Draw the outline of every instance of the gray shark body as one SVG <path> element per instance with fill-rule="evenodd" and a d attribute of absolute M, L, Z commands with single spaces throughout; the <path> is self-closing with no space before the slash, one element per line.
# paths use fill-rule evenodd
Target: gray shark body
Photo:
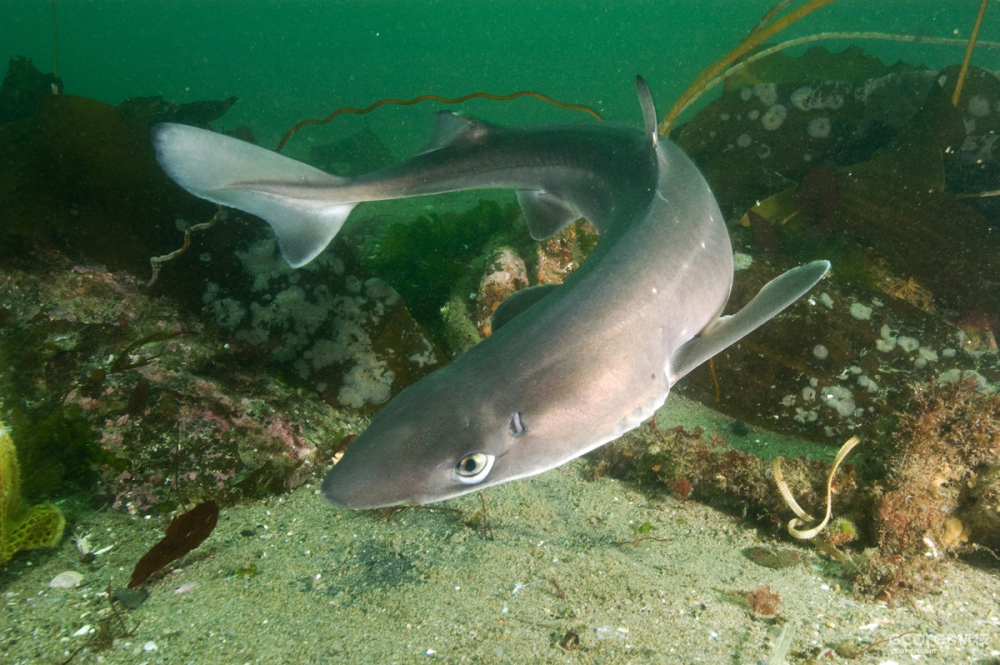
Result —
<path fill-rule="evenodd" d="M 412 159 L 353 180 L 336 178 L 276 154 L 211 133 L 176 125 L 163 125 L 153 134 L 159 161 L 169 175 L 195 195 L 257 214 L 272 224 L 285 258 L 294 266 L 308 262 L 325 247 L 354 206 L 359 202 L 478 188 L 515 188 L 533 237 L 545 238 L 581 216 L 591 221 L 602 235 L 593 253 L 562 285 L 522 290 L 503 303 L 494 318 L 494 334 L 449 364 L 402 391 L 379 413 L 323 481 L 322 494 L 333 505 L 352 509 L 437 501 L 552 469 L 634 429 L 664 403 L 671 386 L 691 369 L 773 317 L 813 286 L 830 268 L 825 260 L 801 266 L 771 281 L 739 314 L 720 318 L 733 280 L 733 252 L 722 216 L 709 187 L 693 163 L 673 143 L 656 139 L 656 114 L 644 82 L 636 80 L 644 115 L 644 128 L 608 122 L 500 128 L 454 114 L 438 114 L 432 141 Z"/>

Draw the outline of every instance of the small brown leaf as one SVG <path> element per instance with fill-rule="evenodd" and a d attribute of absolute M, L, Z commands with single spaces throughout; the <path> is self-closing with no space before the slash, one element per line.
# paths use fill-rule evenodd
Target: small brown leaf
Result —
<path fill-rule="evenodd" d="M 187 512 L 172 519 L 163 539 L 155 545 L 139 560 L 133 571 L 128 588 L 134 588 L 142 584 L 155 572 L 199 546 L 212 532 L 217 524 L 219 508 L 215 501 L 206 501 Z"/>

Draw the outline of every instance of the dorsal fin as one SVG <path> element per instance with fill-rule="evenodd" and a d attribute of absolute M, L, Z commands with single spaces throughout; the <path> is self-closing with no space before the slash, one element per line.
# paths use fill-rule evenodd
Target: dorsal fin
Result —
<path fill-rule="evenodd" d="M 642 76 L 636 75 L 636 89 L 643 114 L 645 132 L 647 136 L 651 137 L 654 147 L 658 145 L 658 122 L 655 107 L 649 87 Z"/>
<path fill-rule="evenodd" d="M 434 115 L 430 138 L 415 154 L 422 154 L 437 150 L 461 140 L 467 140 L 480 135 L 489 126 L 468 115 L 449 111 L 440 111 Z"/>

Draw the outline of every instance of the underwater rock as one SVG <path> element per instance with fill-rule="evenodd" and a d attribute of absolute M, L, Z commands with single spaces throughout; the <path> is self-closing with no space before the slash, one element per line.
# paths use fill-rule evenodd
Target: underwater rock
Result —
<path fill-rule="evenodd" d="M 572 248 L 575 243 L 576 237 L 575 229 L 571 226 L 560 231 L 553 236 L 539 242 L 537 250 L 537 284 L 561 284 L 565 278 L 577 266 L 574 261 Z"/>
<path fill-rule="evenodd" d="M 909 122 L 938 78 L 936 73 L 900 65 L 889 68 L 872 58 L 859 71 L 874 74 L 871 79 L 849 74 L 862 54 L 855 46 L 832 56 L 820 47 L 813 47 L 799 58 L 772 56 L 754 65 L 758 68 L 734 79 L 731 86 L 678 130 L 676 141 L 703 171 L 726 217 L 737 217 L 756 202 L 802 179 L 812 166 L 819 164 L 843 166 L 866 160 Z M 777 64 L 772 72 L 768 63 Z"/>
<path fill-rule="evenodd" d="M 447 360 L 411 317 L 405 304 L 390 287 L 330 252 L 309 268 L 293 272 L 276 254 L 273 237 L 266 225 L 246 215 L 226 213 L 215 228 L 194 235 L 189 252 L 163 265 L 156 288 L 196 311 L 205 308 L 245 354 L 254 356 L 262 366 L 283 367 L 337 403 L 359 407 L 379 404 Z M 47 99 L 38 115 L 0 127 L 0 206 L 10 212 L 0 222 L 3 253 L 23 264 L 36 254 L 32 250 L 48 242 L 74 256 L 146 277 L 150 272 L 149 260 L 180 248 L 185 227 L 210 219 L 216 207 L 192 197 L 166 178 L 154 160 L 145 127 L 114 108 L 89 99 L 62 95 Z M 61 321 L 63 339 L 83 339 L 80 349 L 100 343 L 123 345 L 129 341 L 115 338 L 114 321 L 106 321 L 99 330 Z M 142 400 L 134 376 L 129 379 L 125 415 L 131 417 L 156 405 L 166 377 L 144 376 L 151 386 Z M 134 298 L 136 283 L 123 287 Z"/>
<path fill-rule="evenodd" d="M 726 90 L 737 90 L 760 84 L 798 83 L 804 81 L 828 80 L 859 84 L 891 75 L 914 71 L 921 71 L 926 68 L 912 66 L 901 61 L 891 66 L 884 63 L 876 56 L 866 55 L 861 47 L 852 44 L 834 54 L 822 45 L 812 45 L 800 56 L 789 56 L 786 51 L 780 51 L 750 64 L 733 74 L 725 83 Z"/>
<path fill-rule="evenodd" d="M 507 297 L 529 285 L 525 262 L 508 247 L 501 247 L 493 252 L 487 262 L 487 266 L 477 294 L 477 326 L 482 335 L 489 336 L 492 331 L 491 319 L 496 309 Z"/>
<path fill-rule="evenodd" d="M 980 391 L 974 380 L 942 384 L 934 382 L 915 387 L 913 397 L 902 414 L 895 436 L 895 450 L 887 465 L 892 472 L 876 508 L 879 539 L 884 555 L 919 556 L 936 547 L 941 552 L 961 549 L 965 540 L 995 546 L 1000 534 L 993 528 L 998 522 L 997 516 L 987 516 L 997 505 L 997 471 L 1000 460 L 1000 396 Z"/>
<path fill-rule="evenodd" d="M 64 571 L 53 578 L 49 583 L 49 587 L 55 589 L 68 589 L 78 587 L 83 580 L 84 576 L 80 573 L 76 571 Z"/>
<path fill-rule="evenodd" d="M 946 155 L 949 180 L 957 185 L 955 191 L 973 193 L 995 190 L 1000 179 L 1000 146 L 995 146 L 1000 134 L 1000 79 L 991 71 L 971 66 L 966 75 L 958 110 L 966 131 L 964 138 L 959 148 Z M 944 68 L 939 75 L 942 86 L 949 94 L 953 92 L 959 69 L 958 65 Z"/>
<path fill-rule="evenodd" d="M 937 589 L 943 571 L 941 564 L 955 555 L 998 546 L 1000 518 L 1000 395 L 981 392 L 973 380 L 942 385 L 932 381 L 911 387 L 912 396 L 897 415 L 898 425 L 890 436 L 870 437 L 833 478 L 836 489 L 832 496 L 834 520 L 810 542 L 821 551 L 845 564 L 845 574 L 859 594 L 894 602 L 910 593 L 926 593 Z M 590 478 L 608 474 L 633 481 L 640 487 L 657 491 L 683 483 L 694 498 L 728 510 L 741 517 L 757 518 L 764 528 L 784 531 L 790 512 L 785 492 L 779 494 L 774 475 L 774 463 L 757 455 L 775 455 L 773 447 L 759 440 L 753 454 L 730 447 L 720 434 L 680 428 L 660 430 L 654 421 L 587 455 Z M 781 461 L 784 479 L 792 496 L 815 515 L 827 499 L 828 462 L 798 457 Z M 775 558 L 765 551 L 748 554 L 760 565 L 771 565 Z"/>
<path fill-rule="evenodd" d="M 475 312 L 469 312 L 468 303 L 454 304 L 461 300 L 474 301 L 488 258 L 495 247 L 510 246 L 522 258 L 532 256 L 536 244 L 529 235 L 519 207 L 515 204 L 501 205 L 493 200 L 480 200 L 477 205 L 461 212 L 431 213 L 410 221 L 393 223 L 369 237 L 348 243 L 357 248 L 358 261 L 366 274 L 381 278 L 401 295 L 414 319 L 424 327 L 435 341 L 452 356 L 468 348 L 468 343 L 479 339 Z"/>
<path fill-rule="evenodd" d="M 536 284 L 561 284 L 584 260 L 596 244 L 599 238 L 597 230 L 588 221 L 580 219 L 549 238 L 539 241 L 536 252 L 537 261 Z"/>
<path fill-rule="evenodd" d="M 51 74 L 44 74 L 37 69 L 30 58 L 17 56 L 9 61 L 8 72 L 0 88 L 0 125 L 33 115 L 37 112 L 45 99 L 63 91 L 63 83 L 61 79 Z"/>
<path fill-rule="evenodd" d="M 925 592 L 936 588 L 941 573 L 940 566 L 947 554 L 972 551 L 979 545 L 994 547 L 998 545 L 997 518 L 997 466 L 1000 461 L 1000 396 L 980 392 L 973 380 L 940 385 L 932 382 L 914 388 L 912 400 L 901 414 L 892 449 L 885 460 L 886 476 L 867 491 L 873 499 L 870 518 L 878 550 L 866 550 L 857 561 L 857 568 L 852 574 L 858 591 L 888 601 L 910 592 Z"/>
<path fill-rule="evenodd" d="M 447 347 L 453 357 L 465 352 L 480 342 L 483 338 L 481 333 L 467 304 L 468 300 L 457 293 L 441 308 L 440 312 L 442 324 L 442 329 Z"/>
<path fill-rule="evenodd" d="M 216 207 L 193 198 L 168 179 L 156 163 L 146 127 L 105 103 L 70 95 L 50 95 L 43 99 L 35 115 L 0 126 L 0 208 L 5 212 L 0 219 L 0 253 L 18 255 L 21 241 L 50 244 L 79 259 L 102 262 L 113 269 L 125 269 L 137 274 L 149 274 L 149 258 L 177 249 L 183 236 L 177 229 L 178 218 L 208 220 Z"/>
<path fill-rule="evenodd" d="M 220 118 L 238 101 L 238 97 L 230 97 L 224 100 L 214 100 L 198 101 L 179 104 L 164 100 L 160 95 L 149 97 L 132 97 L 121 102 L 118 107 L 125 115 L 148 127 L 161 122 L 175 122 L 212 130 L 211 123 Z"/>
<path fill-rule="evenodd" d="M 445 363 L 447 359 L 411 315 L 399 294 L 378 277 L 366 277 L 339 240 L 308 265 L 293 271 L 280 256 L 273 235 L 249 243 L 235 253 L 243 269 L 238 272 L 220 272 L 226 283 L 209 281 L 201 298 L 218 325 L 228 331 L 236 341 L 255 347 L 272 361 L 288 368 L 333 403 L 356 408 L 379 407 L 399 391 Z"/>
<path fill-rule="evenodd" d="M 946 166 L 966 136 L 961 113 L 951 105 L 947 90 L 935 85 L 918 113 L 911 119 L 911 123 L 866 162 L 835 170 L 824 167 L 812 169 L 794 189 L 787 189 L 757 204 L 741 221 L 752 228 L 763 218 L 771 221 L 787 243 L 810 244 L 806 236 L 845 234 L 870 249 L 872 257 L 886 265 L 887 271 L 903 278 L 903 286 L 893 287 L 905 292 L 913 281 L 933 295 L 934 305 L 963 318 L 977 313 L 994 327 L 1000 324 L 1000 240 L 993 231 L 995 223 L 944 189 L 953 187 Z"/>
<path fill-rule="evenodd" d="M 357 412 L 332 408 L 314 392 L 295 387 L 274 377 L 274 367 L 263 350 L 233 341 L 217 327 L 205 325 L 167 299 L 151 297 L 138 288 L 132 276 L 98 267 L 75 265 L 50 250 L 32 261 L 30 272 L 5 263 L 0 271 L 0 300 L 12 314 L 0 334 L 0 392 L 10 396 L 4 406 L 19 432 L 24 432 L 22 450 L 33 493 L 76 491 L 105 498 L 113 508 L 139 514 L 172 509 L 181 501 L 217 500 L 222 506 L 245 498 L 283 491 L 307 481 L 333 455 L 340 440 L 363 424 Z M 133 396 L 138 382 L 148 381 L 148 394 L 137 411 Z"/>
<path fill-rule="evenodd" d="M 948 377 L 948 372 L 979 371 L 992 386 L 1000 383 L 1000 363 L 996 354 L 970 354 L 963 349 L 964 334 L 952 325 L 901 298 L 841 281 L 835 270 L 808 295 L 758 330 L 713 358 L 719 386 L 719 401 L 709 365 L 696 368 L 674 389 L 728 415 L 765 428 L 822 442 L 838 444 L 852 434 L 873 438 L 904 409 L 911 393 L 909 383 Z M 738 311 L 767 281 L 794 264 L 788 259 L 773 255 L 767 259 L 755 258 L 749 269 L 738 272 L 727 312 Z M 902 338 L 913 338 L 917 347 L 897 343 Z"/>
<path fill-rule="evenodd" d="M 775 528 L 784 524 L 776 509 L 784 504 L 782 494 L 773 478 L 771 460 L 732 447 L 718 432 L 708 433 L 699 427 L 689 431 L 680 426 L 665 430 L 657 428 L 655 418 L 649 424 L 631 431 L 618 439 L 586 455 L 591 465 L 587 475 L 592 479 L 604 475 L 630 480 L 648 489 L 667 487 L 691 497 L 746 517 L 756 517 Z M 786 459 L 782 466 L 784 478 L 792 494 L 805 506 L 821 506 L 825 503 L 826 479 L 830 471 L 830 463 L 801 456 L 794 459 Z M 836 478 L 838 490 L 834 498 L 834 514 L 840 515 L 858 502 L 862 490 L 853 465 L 843 465 Z"/>
<path fill-rule="evenodd" d="M 942 537 L 946 548 L 955 549 L 970 539 L 980 542 L 994 549 L 1000 540 L 1000 467 L 995 459 L 988 470 L 979 469 L 974 478 L 955 517 L 956 522 L 946 525 L 946 530 Z"/>

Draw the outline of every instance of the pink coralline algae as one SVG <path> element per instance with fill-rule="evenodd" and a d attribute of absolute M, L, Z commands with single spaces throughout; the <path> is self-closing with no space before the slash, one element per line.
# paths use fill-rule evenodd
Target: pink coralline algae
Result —
<path fill-rule="evenodd" d="M 515 292 L 528 286 L 528 277 L 524 261 L 509 247 L 503 247 L 494 251 L 490 257 L 477 295 L 477 327 L 485 337 L 491 334 L 491 317 L 500 303 Z"/>
<path fill-rule="evenodd" d="M 577 222 L 538 244 L 537 251 L 537 284 L 561 284 L 585 259 L 597 238 L 597 230 L 588 222 Z"/>
<path fill-rule="evenodd" d="M 197 377 L 188 372 L 145 367 L 136 371 L 149 379 L 152 386 L 149 404 L 139 416 L 106 418 L 100 444 L 112 459 L 101 467 L 102 482 L 117 485 L 113 507 L 143 513 L 162 501 L 194 501 L 212 497 L 223 500 L 287 489 L 305 481 L 318 458 L 342 437 L 317 423 L 339 423 L 330 406 L 308 394 L 300 394 L 270 379 L 262 379 L 252 386 L 253 394 L 241 393 L 240 389 L 219 380 Z M 123 389 L 104 402 L 104 408 L 114 411 L 124 408 L 127 392 Z M 116 471 L 121 464 L 128 464 L 131 470 L 127 478 Z M 340 424 L 346 434 L 347 423 Z"/>
<path fill-rule="evenodd" d="M 88 466 L 97 470 L 96 494 L 107 499 L 112 508 L 141 514 L 211 498 L 223 504 L 254 496 L 286 490 L 311 480 L 315 471 L 322 472 L 341 439 L 359 430 L 364 419 L 352 410 L 333 407 L 314 392 L 277 379 L 257 349 L 236 343 L 165 298 L 155 298 L 138 288 L 132 276 L 98 267 L 75 266 L 58 255 L 41 252 L 30 272 L 6 266 L 0 272 L 0 300 L 3 304 L 0 350 L 11 362 L 4 374 L 19 376 L 19 391 L 5 396 L 5 409 L 24 432 L 36 431 L 49 422 L 49 438 L 67 437 L 33 453 L 32 469 L 63 450 L 89 448 Z M 66 468 L 71 459 L 58 460 Z"/>

